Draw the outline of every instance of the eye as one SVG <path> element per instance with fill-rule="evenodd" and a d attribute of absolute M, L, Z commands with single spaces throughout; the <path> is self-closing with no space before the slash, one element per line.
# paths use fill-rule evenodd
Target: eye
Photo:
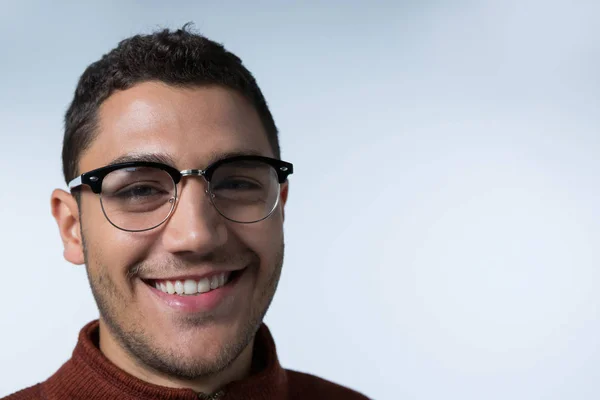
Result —
<path fill-rule="evenodd" d="M 166 193 L 164 189 L 156 186 L 145 184 L 135 184 L 119 190 L 115 194 L 114 192 L 114 197 L 125 199 L 132 198 L 146 198 L 159 195 Z"/>
<path fill-rule="evenodd" d="M 232 190 L 236 191 L 251 190 L 256 190 L 261 188 L 261 185 L 257 182 L 252 180 L 240 178 L 230 178 L 219 182 L 213 187 L 213 191 L 224 190 Z"/>

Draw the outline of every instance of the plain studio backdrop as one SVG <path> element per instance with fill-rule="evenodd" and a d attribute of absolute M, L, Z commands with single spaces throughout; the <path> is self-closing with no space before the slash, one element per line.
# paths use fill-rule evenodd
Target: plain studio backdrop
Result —
<path fill-rule="evenodd" d="M 282 364 L 350 386 L 376 399 L 600 399 L 599 243 L 600 239 L 600 79 L 600 4 L 595 1 L 568 1 L 290 2 L 110 1 L 82 2 L 3 1 L 0 10 L 0 212 L 3 266 L 0 296 L 0 396 L 44 380 L 69 358 L 81 326 L 98 315 L 83 267 L 72 266 L 62 258 L 62 245 L 48 205 L 52 189 L 65 186 L 61 173 L 62 118 L 83 69 L 129 35 L 194 22 L 196 29 L 238 54 L 257 78 L 278 124 L 284 159 L 295 164 L 285 222 L 286 258 L 279 288 L 266 320 L 273 332 Z"/>

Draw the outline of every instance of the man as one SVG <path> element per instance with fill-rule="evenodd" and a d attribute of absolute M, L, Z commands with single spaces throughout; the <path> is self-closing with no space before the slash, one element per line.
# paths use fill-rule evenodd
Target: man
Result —
<path fill-rule="evenodd" d="M 64 256 L 70 263 L 86 265 L 91 288 L 101 317 L 82 328 L 72 357 L 49 380 L 14 394 L 7 399 L 294 399 L 366 399 L 362 394 L 310 375 L 283 369 L 278 362 L 274 342 L 262 321 L 275 293 L 282 266 L 284 249 L 283 222 L 292 164 L 281 161 L 276 126 L 258 85 L 241 60 L 218 44 L 185 28 L 173 32 L 168 30 L 131 37 L 87 68 L 81 77 L 65 119 L 63 168 L 69 191 L 54 190 L 50 203 L 64 244 Z"/>

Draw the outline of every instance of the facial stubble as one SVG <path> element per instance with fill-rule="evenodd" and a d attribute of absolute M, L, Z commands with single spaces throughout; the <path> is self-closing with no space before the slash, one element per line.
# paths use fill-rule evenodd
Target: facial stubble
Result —
<path fill-rule="evenodd" d="M 281 273 L 284 255 L 284 245 L 283 240 L 271 266 L 262 266 L 258 263 L 253 267 L 270 269 L 271 273 L 263 287 L 259 289 L 259 301 L 253 305 L 250 312 L 230 342 L 224 343 L 218 354 L 210 359 L 186 359 L 174 349 L 154 344 L 154 339 L 148 335 L 142 325 L 129 318 L 118 311 L 127 302 L 108 272 L 107 266 L 101 263 L 102 257 L 101 251 L 97 251 L 97 245 L 89 249 L 82 231 L 82 242 L 89 283 L 101 317 L 114 339 L 132 358 L 141 367 L 155 371 L 166 376 L 186 380 L 194 380 L 215 375 L 224 370 L 233 363 L 246 347 L 250 344 L 259 328 L 275 294 Z M 212 322 L 210 316 L 206 317 L 191 317 L 176 321 L 183 329 L 200 329 Z M 255 259 L 260 260 L 256 254 Z"/>

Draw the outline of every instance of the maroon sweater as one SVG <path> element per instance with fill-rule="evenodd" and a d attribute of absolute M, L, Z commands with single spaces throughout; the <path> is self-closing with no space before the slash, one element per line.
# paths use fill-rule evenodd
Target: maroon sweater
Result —
<path fill-rule="evenodd" d="M 318 400 L 322 399 L 367 400 L 365 396 L 349 389 L 311 375 L 284 369 L 279 364 L 273 339 L 265 324 L 261 326 L 256 336 L 252 369 L 252 374 L 247 378 L 229 383 L 217 392 L 211 395 L 198 394 L 190 389 L 173 389 L 148 383 L 130 375 L 111 363 L 100 351 L 98 345 L 98 321 L 93 321 L 85 326 L 80 332 L 78 341 L 71 358 L 48 380 L 8 396 L 3 400 L 58 399 L 106 400 L 113 399 L 125 400 L 142 399 L 183 399 L 195 400 L 199 399 L 224 400 Z"/>

